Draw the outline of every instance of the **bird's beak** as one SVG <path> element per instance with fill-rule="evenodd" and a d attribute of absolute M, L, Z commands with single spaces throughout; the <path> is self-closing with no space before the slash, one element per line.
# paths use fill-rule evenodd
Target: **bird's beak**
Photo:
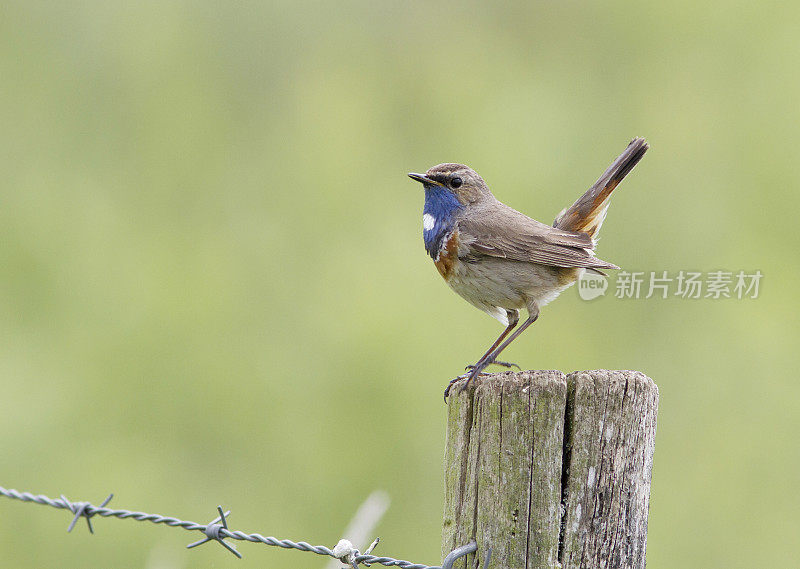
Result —
<path fill-rule="evenodd" d="M 438 184 L 435 181 L 423 174 L 416 173 L 408 173 L 408 176 L 412 179 L 426 185 Z"/>

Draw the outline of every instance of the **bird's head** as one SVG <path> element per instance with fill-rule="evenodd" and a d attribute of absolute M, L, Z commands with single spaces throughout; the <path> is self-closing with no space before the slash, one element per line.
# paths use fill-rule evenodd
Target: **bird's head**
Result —
<path fill-rule="evenodd" d="M 423 184 L 426 189 L 442 188 L 455 196 L 462 205 L 473 204 L 492 195 L 483 179 L 472 169 L 462 164 L 452 163 L 444 163 L 430 168 L 425 174 L 409 173 L 409 177 Z"/>

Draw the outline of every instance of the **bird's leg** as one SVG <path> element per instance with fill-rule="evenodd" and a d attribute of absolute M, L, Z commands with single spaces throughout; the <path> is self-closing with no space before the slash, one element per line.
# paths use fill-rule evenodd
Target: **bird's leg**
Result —
<path fill-rule="evenodd" d="M 472 370 L 488 360 L 494 351 L 517 324 L 519 320 L 519 310 L 507 310 L 508 325 L 505 329 L 489 349 L 481 357 L 476 364 L 466 366 L 466 370 Z M 506 367 L 510 367 L 517 364 L 510 364 L 506 362 L 495 362 L 492 360 L 486 363 L 495 363 Z"/>
<path fill-rule="evenodd" d="M 488 357 L 484 358 L 485 361 L 479 362 L 470 372 L 466 382 L 461 388 L 461 392 L 468 387 L 471 382 L 475 379 L 490 362 L 494 361 L 496 357 L 522 333 L 529 326 L 538 319 L 539 313 L 538 307 L 534 301 L 528 308 L 529 312 L 529 317 L 501 344 Z"/>
<path fill-rule="evenodd" d="M 519 310 L 507 310 L 508 325 L 505 329 L 493 344 L 479 360 L 476 364 L 467 366 L 466 369 L 472 373 L 468 374 L 463 374 L 450 381 L 444 392 L 444 397 L 446 402 L 451 388 L 454 383 L 473 374 L 477 375 L 490 363 L 496 363 L 510 367 L 517 364 L 509 364 L 506 362 L 495 362 L 489 359 L 495 350 L 517 324 L 519 320 Z M 478 368 L 477 372 L 473 371 Z"/>

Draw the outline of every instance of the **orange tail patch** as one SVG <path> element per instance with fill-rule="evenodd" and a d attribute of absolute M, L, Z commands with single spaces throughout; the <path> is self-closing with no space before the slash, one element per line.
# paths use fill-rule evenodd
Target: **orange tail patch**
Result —
<path fill-rule="evenodd" d="M 650 146 L 643 138 L 635 138 L 592 187 L 571 206 L 560 213 L 552 225 L 560 229 L 585 232 L 595 239 L 605 218 L 610 201 L 611 193 L 641 159 Z"/>

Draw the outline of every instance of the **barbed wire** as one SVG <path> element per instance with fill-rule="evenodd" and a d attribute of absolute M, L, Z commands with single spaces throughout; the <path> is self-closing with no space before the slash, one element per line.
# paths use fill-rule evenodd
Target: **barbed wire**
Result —
<path fill-rule="evenodd" d="M 376 556 L 371 553 L 380 540 L 375 540 L 363 554 L 347 540 L 341 540 L 333 550 L 323 546 L 266 536 L 256 533 L 249 533 L 228 530 L 227 519 L 231 512 L 224 512 L 221 506 L 217 507 L 218 517 L 207 524 L 202 524 L 173 517 L 121 509 L 113 509 L 106 507 L 113 497 L 111 493 L 98 507 L 86 501 L 72 502 L 62 494 L 60 499 L 53 499 L 45 495 L 19 491 L 0 487 L 0 494 L 6 498 L 69 510 L 74 516 L 68 528 L 70 533 L 82 516 L 86 520 L 90 533 L 94 533 L 91 518 L 96 515 L 121 519 L 132 519 L 137 521 L 182 528 L 188 531 L 201 531 L 205 538 L 186 546 L 192 548 L 211 541 L 216 541 L 237 557 L 243 557 L 236 549 L 223 540 L 227 538 L 304 551 L 335 558 L 355 569 L 361 564 L 368 566 L 376 564 L 404 569 L 452 569 L 455 560 L 478 550 L 475 542 L 454 549 L 445 559 L 441 566 L 430 566 L 384 556 Z M 491 551 L 488 550 L 483 569 L 488 568 Z"/>

